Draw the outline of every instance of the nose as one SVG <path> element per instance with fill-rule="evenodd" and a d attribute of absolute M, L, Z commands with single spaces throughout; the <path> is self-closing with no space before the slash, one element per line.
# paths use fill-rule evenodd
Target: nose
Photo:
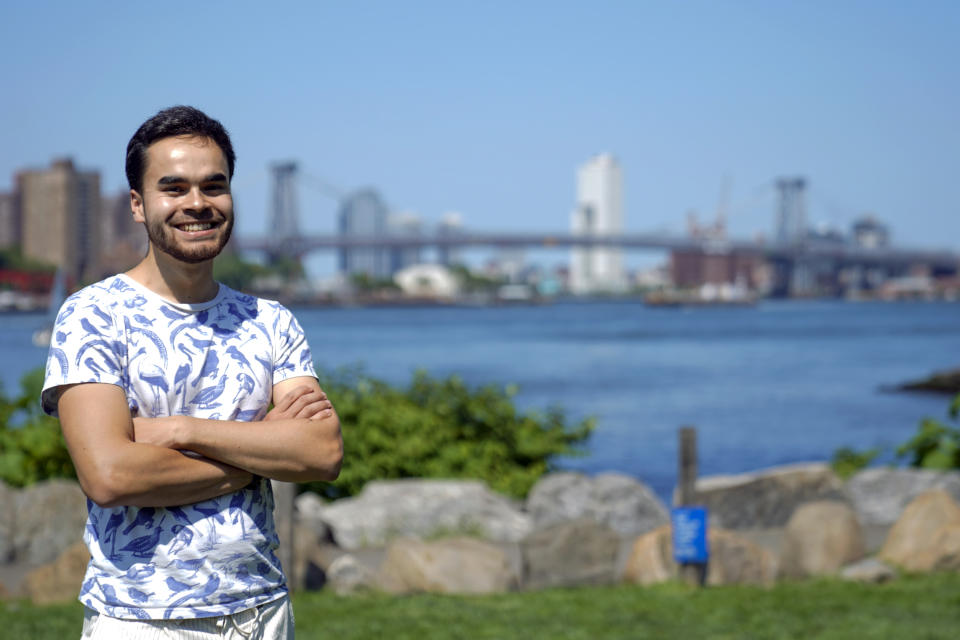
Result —
<path fill-rule="evenodd" d="M 194 186 L 189 193 L 186 202 L 186 210 L 189 212 L 199 213 L 208 209 L 208 204 L 204 195 L 199 186 Z"/>

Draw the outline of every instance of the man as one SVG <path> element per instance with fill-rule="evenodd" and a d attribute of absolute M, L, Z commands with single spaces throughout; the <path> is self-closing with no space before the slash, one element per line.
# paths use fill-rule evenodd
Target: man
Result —
<path fill-rule="evenodd" d="M 140 126 L 128 144 L 126 166 L 133 217 L 146 226 L 150 245 L 145 259 L 129 271 L 87 287 L 64 301 L 53 333 L 42 400 L 45 411 L 60 418 L 64 436 L 90 511 L 84 537 L 92 556 L 79 597 L 86 607 L 84 638 L 194 637 L 197 632 L 239 633 L 241 637 L 293 638 L 293 624 L 286 584 L 278 558 L 270 479 L 289 481 L 334 480 L 343 458 L 340 425 L 334 409 L 318 385 L 303 330 L 283 306 L 236 292 L 212 279 L 213 260 L 228 241 L 235 218 L 230 187 L 236 157 L 223 125 L 194 108 L 181 106 L 163 110 Z"/>

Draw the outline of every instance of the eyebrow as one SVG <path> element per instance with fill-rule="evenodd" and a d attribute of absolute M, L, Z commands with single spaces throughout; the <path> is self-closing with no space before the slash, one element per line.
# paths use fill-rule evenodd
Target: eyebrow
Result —
<path fill-rule="evenodd" d="M 185 178 L 180 176 L 173 175 L 171 176 L 164 176 L 157 180 L 157 186 L 162 186 L 187 182 L 189 181 Z M 228 181 L 226 176 L 222 173 L 218 172 L 205 177 L 201 182 L 207 183 L 210 182 L 224 182 Z"/>

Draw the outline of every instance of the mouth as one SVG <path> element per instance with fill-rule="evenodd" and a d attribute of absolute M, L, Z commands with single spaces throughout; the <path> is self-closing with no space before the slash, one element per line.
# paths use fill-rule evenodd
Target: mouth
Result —
<path fill-rule="evenodd" d="M 186 223 L 177 224 L 173 226 L 181 231 L 189 233 L 208 231 L 220 225 L 218 223 L 208 222 L 188 222 Z"/>

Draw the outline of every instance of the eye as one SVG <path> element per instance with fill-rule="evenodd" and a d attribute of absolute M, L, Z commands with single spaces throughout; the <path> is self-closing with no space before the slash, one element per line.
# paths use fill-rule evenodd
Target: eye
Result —
<path fill-rule="evenodd" d="M 184 192 L 185 190 L 182 186 L 174 185 L 169 185 L 162 188 L 163 193 L 175 194 L 179 194 Z"/>

